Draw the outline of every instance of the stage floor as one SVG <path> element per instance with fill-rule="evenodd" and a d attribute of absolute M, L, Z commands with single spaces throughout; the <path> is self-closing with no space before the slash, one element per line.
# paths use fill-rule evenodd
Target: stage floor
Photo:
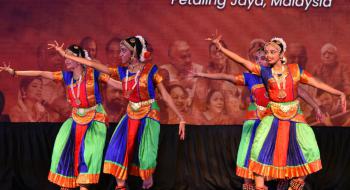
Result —
<path fill-rule="evenodd" d="M 235 175 L 235 164 L 241 132 L 241 126 L 187 126 L 186 141 L 179 141 L 177 134 L 177 125 L 162 125 L 159 143 L 158 162 L 157 169 L 153 179 L 155 183 L 153 189 L 195 190 L 218 189 L 240 189 L 242 180 Z M 51 155 L 55 137 L 60 127 L 61 123 L 0 123 L 0 190 L 40 190 L 59 189 L 58 187 L 48 182 L 47 177 L 50 165 Z M 320 148 L 323 167 L 321 171 L 312 175 L 307 178 L 306 190 L 345 190 L 350 189 L 350 128 L 332 127 L 313 127 Z M 115 181 L 111 176 L 103 174 L 100 179 L 100 183 L 91 189 L 101 190 L 114 189 Z M 131 189 L 139 189 L 141 184 L 140 178 L 130 176 L 129 181 Z M 111 124 L 108 130 L 108 140 L 112 134 L 116 124 Z M 275 188 L 274 182 L 269 182 L 270 190 Z"/>

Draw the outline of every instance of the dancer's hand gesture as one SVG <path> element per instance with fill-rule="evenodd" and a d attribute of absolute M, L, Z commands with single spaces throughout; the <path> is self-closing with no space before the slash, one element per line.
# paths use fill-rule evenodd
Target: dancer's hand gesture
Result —
<path fill-rule="evenodd" d="M 214 34 L 210 37 L 209 37 L 204 40 L 211 41 L 211 43 L 215 44 L 219 51 L 222 49 L 222 44 L 220 42 L 222 38 L 222 35 L 218 33 L 217 29 L 215 33 L 216 34 Z"/>
<path fill-rule="evenodd" d="M 15 75 L 15 70 L 10 67 L 10 64 L 7 65 L 4 61 L 3 64 L 2 68 L 0 65 L 0 72 L 5 71 L 12 75 Z"/>
<path fill-rule="evenodd" d="M 179 129 L 178 133 L 179 133 L 180 140 L 184 140 L 185 138 L 185 126 L 186 122 L 182 119 L 179 124 Z"/>
<path fill-rule="evenodd" d="M 65 57 L 65 52 L 63 48 L 64 44 L 63 42 L 60 46 L 59 44 L 55 39 L 54 43 L 49 43 L 48 46 L 49 46 L 48 49 L 50 49 L 54 48 L 61 56 Z"/>

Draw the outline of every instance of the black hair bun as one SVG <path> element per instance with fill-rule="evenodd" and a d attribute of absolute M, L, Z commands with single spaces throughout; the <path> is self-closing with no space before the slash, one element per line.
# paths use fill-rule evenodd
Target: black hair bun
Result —
<path fill-rule="evenodd" d="M 86 56 L 84 50 L 79 46 L 75 44 L 73 44 L 71 45 L 66 49 L 72 52 L 75 56 L 85 58 Z"/>

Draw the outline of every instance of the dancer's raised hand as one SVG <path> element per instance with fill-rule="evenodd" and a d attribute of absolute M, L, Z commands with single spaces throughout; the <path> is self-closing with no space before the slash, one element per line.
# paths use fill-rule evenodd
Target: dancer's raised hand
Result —
<path fill-rule="evenodd" d="M 6 64 L 6 62 L 3 62 L 3 66 L 1 67 L 0 65 L 0 72 L 5 71 L 12 75 L 16 74 L 15 73 L 15 70 L 11 68 L 10 63 Z"/>
<path fill-rule="evenodd" d="M 218 33 L 217 29 L 215 33 L 216 34 L 210 35 L 212 36 L 205 39 L 205 40 L 209 41 L 214 44 L 215 44 L 218 49 L 221 50 L 222 46 L 221 42 L 220 42 L 222 38 L 222 35 Z"/>
<path fill-rule="evenodd" d="M 55 39 L 54 43 L 49 43 L 48 46 L 49 46 L 48 49 L 52 49 L 53 47 L 58 53 L 59 51 L 60 55 L 64 57 L 65 56 L 65 52 L 63 48 L 64 44 L 63 42 L 60 46 L 59 44 Z"/>

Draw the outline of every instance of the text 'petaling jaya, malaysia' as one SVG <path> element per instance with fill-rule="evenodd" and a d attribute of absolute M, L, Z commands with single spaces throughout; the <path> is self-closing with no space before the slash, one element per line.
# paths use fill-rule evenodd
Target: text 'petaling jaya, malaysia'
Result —
<path fill-rule="evenodd" d="M 332 5 L 332 0 L 271 0 L 270 6 L 273 7 L 286 7 L 303 8 L 305 11 L 310 9 L 311 7 L 316 8 L 330 8 Z M 213 6 L 220 10 L 225 8 L 227 4 L 227 0 L 171 0 L 171 5 L 190 6 Z M 250 10 L 252 7 L 265 8 L 267 4 L 265 0 L 230 0 L 228 4 L 232 7 L 241 7 Z"/>

